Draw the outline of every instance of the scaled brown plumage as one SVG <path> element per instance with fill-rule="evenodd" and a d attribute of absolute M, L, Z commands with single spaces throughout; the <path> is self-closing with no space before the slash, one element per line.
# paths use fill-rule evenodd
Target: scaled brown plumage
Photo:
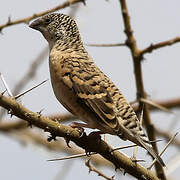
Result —
<path fill-rule="evenodd" d="M 48 42 L 50 49 L 50 53 L 49 62 L 52 86 L 56 97 L 59 101 L 66 109 L 86 123 L 85 127 L 100 129 L 103 133 L 107 133 L 117 135 L 124 140 L 129 140 L 144 148 L 155 158 L 156 158 L 161 165 L 165 165 L 161 158 L 155 153 L 147 137 L 144 133 L 137 117 L 133 109 L 126 100 L 119 90 L 109 78 L 97 67 L 88 54 L 84 47 L 75 21 L 69 16 L 62 14 L 53 13 L 44 16 L 31 23 L 30 27 L 40 31 Z"/>

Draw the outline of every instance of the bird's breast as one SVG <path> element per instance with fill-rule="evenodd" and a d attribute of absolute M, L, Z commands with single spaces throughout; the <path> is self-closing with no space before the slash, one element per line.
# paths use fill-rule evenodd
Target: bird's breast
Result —
<path fill-rule="evenodd" d="M 49 63 L 49 67 L 50 71 L 51 82 L 53 89 L 55 95 L 59 102 L 67 109 L 72 113 L 74 114 L 74 113 L 70 104 L 72 104 L 75 99 L 77 99 L 73 96 L 72 89 L 72 84 L 70 80 L 69 78 L 68 80 L 68 74 L 70 71 L 70 69 L 68 68 L 63 67 L 63 64 L 59 61 L 51 61 L 50 59 Z"/>

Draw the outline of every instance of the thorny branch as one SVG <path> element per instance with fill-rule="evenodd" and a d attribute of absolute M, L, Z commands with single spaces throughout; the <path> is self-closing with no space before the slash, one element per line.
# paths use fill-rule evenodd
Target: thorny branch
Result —
<path fill-rule="evenodd" d="M 30 21 L 36 18 L 44 15 L 50 13 L 57 11 L 57 10 L 65 8 L 71 5 L 71 4 L 75 4 L 76 3 L 81 2 L 85 3 L 84 0 L 67 0 L 67 1 L 55 7 L 39 13 L 36 13 L 31 16 L 21 19 L 15 20 L 16 21 L 11 21 L 11 19 L 9 16 L 7 23 L 0 25 L 0 32 L 6 27 L 22 23 L 27 23 L 28 25 L 29 21 Z"/>
<path fill-rule="evenodd" d="M 78 131 L 68 126 L 63 125 L 48 118 L 33 112 L 24 107 L 20 104 L 15 101 L 14 98 L 10 97 L 8 98 L 1 94 L 0 97 L 0 106 L 1 106 L 8 110 L 11 110 L 12 114 L 22 119 L 23 119 L 29 123 L 46 131 L 51 133 L 51 139 L 55 139 L 57 137 L 64 137 L 68 140 L 72 141 L 77 145 L 82 148 L 87 152 L 96 152 L 114 164 L 116 168 L 121 168 L 125 170 L 125 172 L 126 172 L 139 179 L 145 179 L 143 178 L 157 180 L 159 179 L 150 171 L 136 163 L 135 163 L 129 158 L 123 154 L 117 151 L 113 151 L 113 150 L 107 143 L 102 140 L 97 138 L 93 138 L 90 136 L 86 136 L 86 134 L 81 135 Z"/>
<path fill-rule="evenodd" d="M 120 0 L 122 14 L 124 23 L 125 29 L 124 31 L 127 37 L 126 43 L 130 50 L 133 60 L 134 66 L 134 70 L 136 82 L 137 94 L 137 99 L 143 98 L 146 99 L 146 95 L 144 87 L 142 72 L 142 67 L 141 63 L 142 57 L 141 51 L 139 49 L 137 45 L 136 40 L 133 34 L 133 32 L 130 21 L 130 18 L 126 2 L 126 0 Z M 147 130 L 147 133 L 150 141 L 152 141 L 156 139 L 154 128 L 154 126 L 150 118 L 148 105 L 146 104 L 144 104 L 144 123 Z M 157 175 L 160 178 L 166 180 L 166 177 L 163 169 L 162 166 L 157 163 L 155 163 L 155 167 Z M 158 151 L 156 143 L 153 143 L 152 145 L 155 151 L 158 153 Z M 140 101 L 140 110 L 142 109 L 143 105 L 142 101 L 141 103 Z"/>
<path fill-rule="evenodd" d="M 138 67 L 136 72 L 136 76 L 137 78 L 140 74 L 140 78 L 139 82 L 136 78 L 137 88 L 137 94 L 138 98 L 142 97 L 145 98 L 146 94 L 144 90 L 143 84 L 143 82 L 141 86 L 142 78 L 141 67 L 141 63 L 136 63 L 136 59 L 137 60 L 141 61 L 143 59 L 143 55 L 157 49 L 180 42 L 180 37 L 178 37 L 162 42 L 156 44 L 152 44 L 148 47 L 147 47 L 142 50 L 138 49 L 137 46 L 135 38 L 133 36 L 133 32 L 131 28 L 130 22 L 130 18 L 127 10 L 126 1 L 124 0 L 120 0 L 122 7 L 122 11 L 124 15 L 125 13 L 124 20 L 126 26 L 125 31 L 127 35 L 128 39 L 127 38 L 126 45 L 131 48 L 130 49 L 133 57 L 135 68 Z M 46 11 L 32 15 L 32 16 L 14 21 L 11 21 L 10 17 L 9 16 L 8 22 L 0 26 L 0 30 L 1 32 L 3 28 L 13 25 L 21 23 L 26 23 L 35 18 L 43 15 L 47 13 L 53 12 L 59 9 L 64 8 L 72 4 L 79 2 L 81 2 L 81 0 L 71 0 L 64 3 L 56 7 Z M 19 122 L 4 123 L 0 125 L 0 131 L 9 131 L 17 129 L 23 129 L 27 127 L 27 123 L 23 121 L 17 121 Z M 178 98 L 174 99 L 165 101 L 156 102 L 159 104 L 167 108 L 180 107 L 180 99 Z M 155 129 L 156 133 L 161 136 L 165 137 L 170 140 L 171 136 L 168 132 L 166 132 L 162 131 L 158 129 Z M 90 44 L 93 46 L 102 46 L 106 47 L 115 46 L 120 46 L 125 44 L 117 43 L 119 44 Z M 157 108 L 151 107 L 147 107 L 146 105 L 146 109 L 145 113 L 149 114 L 149 109 L 155 110 Z M 67 115 L 65 119 L 66 120 L 76 119 L 77 118 L 70 115 Z M 53 119 L 56 121 L 63 121 L 63 117 L 61 120 L 61 116 L 58 116 Z M 180 146 L 180 144 L 178 140 L 174 140 L 174 144 Z M 135 110 L 138 111 L 139 107 L 140 106 L 134 106 Z M 48 141 L 44 141 L 45 144 L 49 145 Z M 145 119 L 147 119 L 150 117 L 145 115 Z M 150 130 L 152 125 L 150 121 Z M 147 128 L 148 130 L 148 125 Z"/>
<path fill-rule="evenodd" d="M 0 131 L 6 132 L 10 132 L 16 130 L 20 130 L 28 127 L 26 123 L 24 121 L 20 120 L 19 121 L 12 122 L 14 121 L 9 122 L 9 121 L 2 123 L 0 123 Z M 59 114 L 47 116 L 50 118 L 54 121 L 57 121 L 61 123 L 64 122 L 70 122 L 73 120 L 77 120 L 77 117 L 76 117 L 71 114 L 67 113 L 63 114 Z M 154 101 L 154 102 L 163 106 L 163 107 L 170 108 L 176 108 L 180 106 L 180 99 L 167 99 L 169 100 L 158 101 Z M 171 136 L 168 132 L 158 129 L 160 128 L 156 128 L 155 130 L 157 135 L 160 136 L 161 136 L 167 139 L 167 142 L 170 138 L 171 140 Z M 173 144 L 176 146 L 180 147 L 180 141 L 177 139 L 175 139 L 172 144 Z M 152 111 L 159 110 L 159 109 L 153 106 L 150 106 L 150 110 Z M 133 105 L 134 110 L 137 111 L 138 109 L 138 105 Z"/>
<path fill-rule="evenodd" d="M 175 37 L 175 38 L 165 41 L 160 42 L 155 44 L 151 43 L 153 44 L 149 44 L 151 45 L 147 47 L 142 50 L 139 50 L 140 56 L 142 56 L 146 54 L 146 53 L 150 53 L 155 50 L 157 50 L 164 47 L 173 45 L 174 44 L 179 43 L 180 41 L 180 37 Z M 103 44 L 86 44 L 87 46 L 98 47 L 113 47 L 126 46 L 128 42 L 124 43 L 119 43 Z M 142 57 L 141 59 L 143 59 Z"/>

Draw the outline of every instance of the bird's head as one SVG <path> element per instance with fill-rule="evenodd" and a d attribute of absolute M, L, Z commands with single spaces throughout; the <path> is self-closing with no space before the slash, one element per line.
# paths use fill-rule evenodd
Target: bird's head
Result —
<path fill-rule="evenodd" d="M 49 44 L 53 44 L 58 41 L 65 43 L 71 43 L 77 41 L 81 41 L 80 38 L 79 32 L 75 21 L 69 16 L 62 14 L 56 13 L 52 13 L 43 16 L 36 20 L 32 22 L 29 26 L 30 27 L 41 32 L 45 38 L 49 43 Z"/>

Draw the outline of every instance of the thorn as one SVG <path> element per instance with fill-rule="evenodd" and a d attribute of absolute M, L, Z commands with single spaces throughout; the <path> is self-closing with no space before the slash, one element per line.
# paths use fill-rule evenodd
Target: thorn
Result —
<path fill-rule="evenodd" d="M 13 97 L 12 93 L 11 93 L 10 89 L 7 84 L 2 73 L 0 73 L 0 77 L 6 89 L 9 96 L 12 97 Z"/>
<path fill-rule="evenodd" d="M 138 146 L 134 144 L 132 145 L 123 146 L 116 148 L 114 148 L 111 152 L 111 153 L 117 150 L 129 148 Z"/>
<path fill-rule="evenodd" d="M 12 109 L 9 109 L 7 113 L 8 115 L 9 113 L 11 118 L 12 118 L 14 114 L 13 113 Z"/>
<path fill-rule="evenodd" d="M 7 90 L 5 90 L 0 94 L 3 96 Z"/>
<path fill-rule="evenodd" d="M 132 162 L 136 163 L 139 162 L 145 162 L 145 160 L 138 159 L 140 160 L 131 158 Z"/>
<path fill-rule="evenodd" d="M 44 109 L 45 108 L 41 109 L 38 113 L 37 111 L 38 117 L 39 118 L 40 118 L 42 114 L 42 112 Z"/>
<path fill-rule="evenodd" d="M 49 142 L 53 140 L 56 141 L 56 135 L 55 135 L 51 133 L 48 137 L 47 140 Z"/>
<path fill-rule="evenodd" d="M 24 92 L 19 94 L 14 97 L 16 99 L 17 99 L 22 96 L 36 88 L 48 81 L 48 79 L 45 80 L 37 85 L 25 91 Z"/>
<path fill-rule="evenodd" d="M 11 16 L 9 14 L 7 24 L 8 25 L 12 24 L 11 23 Z"/>
<path fill-rule="evenodd" d="M 134 148 L 133 153 L 133 157 L 130 159 L 136 164 L 138 162 L 136 158 L 137 153 L 138 149 L 138 146 L 137 146 L 135 147 Z"/>
<path fill-rule="evenodd" d="M 144 109 L 144 105 L 143 103 L 142 108 L 140 115 L 140 125 L 143 126 L 143 121 Z"/>
<path fill-rule="evenodd" d="M 59 158 L 57 159 L 51 159 L 46 161 L 53 161 L 64 160 L 76 158 L 83 157 L 87 156 L 86 155 L 84 152 L 83 154 L 79 154 L 66 157 Z"/>

